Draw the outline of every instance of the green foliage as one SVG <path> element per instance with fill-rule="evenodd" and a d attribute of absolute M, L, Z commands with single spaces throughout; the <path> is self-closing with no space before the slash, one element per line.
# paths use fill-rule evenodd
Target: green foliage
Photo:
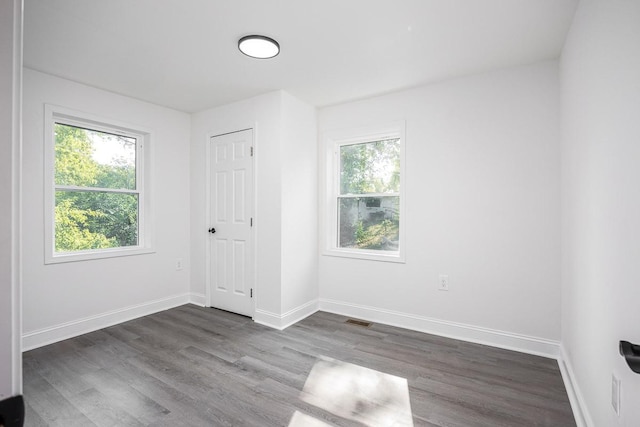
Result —
<path fill-rule="evenodd" d="M 61 252 L 114 247 L 116 243 L 114 238 L 109 239 L 104 234 L 92 232 L 88 226 L 91 219 L 100 217 L 105 215 L 98 211 L 79 209 L 75 207 L 73 199 L 66 199 L 56 203 L 55 212 L 55 248 L 56 252 Z"/>
<path fill-rule="evenodd" d="M 339 246 L 358 249 L 389 250 L 397 250 L 399 238 L 399 198 L 391 193 L 398 193 L 400 189 L 400 139 L 388 139 L 377 141 L 340 146 L 340 194 L 344 196 L 339 201 Z M 365 196 L 372 193 L 388 194 L 384 196 Z M 396 201 L 390 205 L 389 198 Z"/>
<path fill-rule="evenodd" d="M 399 198 L 395 196 L 386 196 L 378 198 L 358 197 L 341 198 L 339 205 L 339 247 L 348 248 L 393 251 L 398 250 L 399 234 Z M 370 203 L 376 198 L 378 203 Z"/>
<path fill-rule="evenodd" d="M 354 247 L 360 249 L 367 249 L 384 250 L 392 242 L 397 242 L 399 235 L 399 225 L 398 221 L 392 221 L 388 219 L 382 220 L 382 222 L 366 226 L 362 220 L 358 221 L 355 232 L 355 243 Z"/>
<path fill-rule="evenodd" d="M 98 170 L 96 176 L 97 187 L 105 188 L 126 189 L 136 189 L 135 168 L 128 164 L 123 160 L 119 160 L 113 165 L 98 165 Z"/>
<path fill-rule="evenodd" d="M 98 164 L 91 158 L 94 150 L 87 134 L 86 130 L 75 127 L 57 124 L 55 127 L 55 183 L 59 185 L 91 186 L 95 186 L 98 169 Z"/>
<path fill-rule="evenodd" d="M 55 251 L 61 252 L 129 246 L 137 245 L 138 223 L 138 200 L 135 194 L 88 191 L 67 191 L 60 188 L 56 193 L 55 220 Z M 135 167 L 121 158 L 113 164 L 102 164 L 93 159 L 94 149 L 88 131 L 80 128 L 63 125 L 56 125 L 55 134 L 55 179 L 57 185 L 68 185 L 82 187 L 121 189 L 136 189 Z M 117 140 L 112 143 L 129 143 Z"/>
<path fill-rule="evenodd" d="M 356 224 L 354 235 L 355 235 L 355 240 L 357 244 L 358 248 L 363 246 L 363 244 L 366 245 L 366 241 L 367 241 L 369 237 L 367 231 L 365 231 L 364 224 L 362 220 L 358 220 Z"/>
<path fill-rule="evenodd" d="M 398 192 L 400 184 L 400 144 L 399 139 L 392 139 L 359 144 L 340 146 L 340 188 L 341 194 L 358 194 Z"/>

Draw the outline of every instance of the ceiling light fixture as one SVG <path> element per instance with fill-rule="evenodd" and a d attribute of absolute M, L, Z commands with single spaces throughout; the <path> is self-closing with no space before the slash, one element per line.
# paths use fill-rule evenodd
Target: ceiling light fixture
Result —
<path fill-rule="evenodd" d="M 241 38 L 238 42 L 238 49 L 244 54 L 250 57 L 260 59 L 267 59 L 272 58 L 278 55 L 280 51 L 280 46 L 274 39 L 260 35 L 249 35 Z"/>

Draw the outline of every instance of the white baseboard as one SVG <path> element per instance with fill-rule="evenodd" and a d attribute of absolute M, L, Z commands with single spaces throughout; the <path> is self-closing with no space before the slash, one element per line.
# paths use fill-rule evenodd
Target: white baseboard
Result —
<path fill-rule="evenodd" d="M 205 307 L 206 305 L 206 295 L 198 293 L 192 293 L 194 292 L 190 293 L 190 303 L 201 307 Z"/>
<path fill-rule="evenodd" d="M 282 330 L 292 325 L 317 312 L 319 308 L 319 304 L 317 299 L 315 299 L 295 308 L 284 313 L 281 317 L 281 324 Z"/>
<path fill-rule="evenodd" d="M 256 309 L 253 318 L 254 322 L 275 329 L 282 330 L 280 324 L 281 316 L 275 313 L 259 309 Z"/>
<path fill-rule="evenodd" d="M 318 300 L 313 300 L 306 303 L 280 315 L 278 314 L 258 309 L 255 310 L 254 319 L 255 322 L 275 329 L 282 330 L 300 321 L 318 311 Z"/>
<path fill-rule="evenodd" d="M 561 355 L 558 361 L 563 380 L 571 405 L 577 427 L 593 427 L 594 424 L 588 410 L 583 396 L 577 383 L 574 371 L 570 360 L 566 352 L 564 345 L 560 344 L 560 351 Z"/>
<path fill-rule="evenodd" d="M 131 306 L 84 318 L 29 332 L 23 333 L 22 338 L 22 350 L 26 351 L 84 334 L 127 321 L 186 304 L 190 302 L 190 294 L 186 293 L 173 296 L 141 304 Z"/>
<path fill-rule="evenodd" d="M 542 338 L 534 337 L 481 327 L 447 321 L 384 309 L 320 298 L 319 303 L 319 310 L 408 329 L 485 345 L 556 359 L 559 357 L 559 342 Z"/>

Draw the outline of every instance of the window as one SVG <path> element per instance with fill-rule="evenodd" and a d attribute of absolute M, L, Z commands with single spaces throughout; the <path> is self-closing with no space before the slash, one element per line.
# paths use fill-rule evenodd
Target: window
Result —
<path fill-rule="evenodd" d="M 47 200 L 45 216 L 47 227 L 45 231 L 47 243 L 46 261 L 50 263 L 118 256 L 149 252 L 150 244 L 146 231 L 147 221 L 145 214 L 148 209 L 144 188 L 145 180 L 145 147 L 149 133 L 98 119 L 57 107 L 47 106 L 46 111 L 47 119 L 46 144 L 47 148 L 46 175 Z"/>
<path fill-rule="evenodd" d="M 325 254 L 388 261 L 403 262 L 402 239 L 403 200 L 402 195 L 403 137 L 402 126 L 398 125 L 386 129 L 345 131 L 331 133 L 323 139 L 327 149 L 327 208 L 325 216 L 326 243 Z"/>

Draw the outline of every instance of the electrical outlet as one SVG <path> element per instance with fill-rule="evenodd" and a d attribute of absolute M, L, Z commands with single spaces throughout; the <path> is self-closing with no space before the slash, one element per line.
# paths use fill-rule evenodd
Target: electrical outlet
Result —
<path fill-rule="evenodd" d="M 620 396 L 621 384 L 619 379 L 612 373 L 612 384 L 611 403 L 615 413 L 619 416 L 620 414 Z"/>
<path fill-rule="evenodd" d="M 183 268 L 183 262 L 182 258 L 178 258 L 176 261 L 176 270 L 182 270 Z"/>
<path fill-rule="evenodd" d="M 440 274 L 442 275 L 439 275 L 438 289 L 444 291 L 448 291 L 449 289 L 449 282 L 448 275 Z"/>

